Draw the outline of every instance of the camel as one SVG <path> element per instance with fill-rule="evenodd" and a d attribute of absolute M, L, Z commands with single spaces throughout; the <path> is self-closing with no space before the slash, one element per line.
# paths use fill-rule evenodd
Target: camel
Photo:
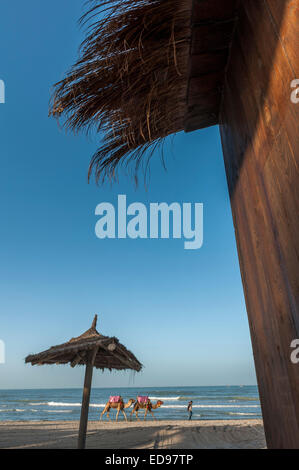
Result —
<path fill-rule="evenodd" d="M 161 407 L 162 404 L 163 406 L 163 401 L 159 400 L 155 403 L 157 404 L 152 404 L 150 400 L 149 400 L 146 402 L 141 403 L 143 402 L 138 401 L 138 397 L 136 401 L 132 411 L 130 414 L 130 419 L 132 415 L 135 412 L 137 420 L 139 419 L 138 417 L 138 413 L 140 409 L 145 409 L 144 419 L 145 421 L 148 412 L 150 412 L 154 420 L 156 421 L 156 419 L 153 414 L 152 410 Z"/>
<path fill-rule="evenodd" d="M 117 409 L 116 420 L 117 422 L 118 420 L 119 413 L 121 410 L 127 422 L 127 417 L 125 412 L 124 409 L 129 408 L 136 401 L 133 399 L 131 399 L 125 404 L 122 398 L 120 397 L 118 402 L 113 402 L 109 401 L 107 402 L 103 411 L 100 416 L 100 420 L 102 420 L 103 415 L 106 413 L 109 420 L 111 422 L 109 414 L 111 409 Z"/>

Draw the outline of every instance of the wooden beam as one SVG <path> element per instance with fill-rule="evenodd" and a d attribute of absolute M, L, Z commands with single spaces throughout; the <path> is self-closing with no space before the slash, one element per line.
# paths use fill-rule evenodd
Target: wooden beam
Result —
<path fill-rule="evenodd" d="M 288 19 L 281 24 L 281 7 L 277 1 L 278 0 L 265 0 L 266 3 L 269 9 L 270 14 L 273 19 L 274 23 L 274 27 L 277 28 L 282 44 L 286 51 L 287 56 L 294 71 L 295 78 L 299 78 L 299 71 L 298 48 L 298 33 L 299 11 L 299 5 L 298 0 L 288 0 Z M 297 28 L 289 27 L 290 23 L 293 25 L 297 23 Z M 297 47 L 293 46 L 297 43 Z"/>
<path fill-rule="evenodd" d="M 184 128 L 185 132 L 190 132 L 211 126 L 217 125 L 219 121 L 218 118 L 218 109 L 212 110 L 209 112 L 202 113 L 195 108 L 192 109 L 188 108 L 188 115 L 185 120 Z"/>
<path fill-rule="evenodd" d="M 233 29 L 235 24 L 235 18 L 223 22 L 212 24 L 194 25 L 192 31 L 191 54 L 197 54 L 211 52 L 228 48 L 231 42 Z"/>
<path fill-rule="evenodd" d="M 298 276 L 299 230 L 299 139 L 298 135 L 299 107 L 290 101 L 290 82 L 294 77 L 294 57 L 298 58 L 298 51 L 293 40 L 298 35 L 295 11 L 298 11 L 299 1 L 273 0 L 254 1 L 244 0 L 240 3 L 239 20 L 235 35 L 225 82 L 222 107 L 220 114 L 220 129 L 241 271 L 250 328 L 267 444 L 268 448 L 299 448 L 299 374 L 298 365 L 291 362 L 291 342 L 299 336 L 299 293 Z"/>
<path fill-rule="evenodd" d="M 84 449 L 86 442 L 86 437 L 88 418 L 90 398 L 91 386 L 92 381 L 93 367 L 95 359 L 96 354 L 98 350 L 98 346 L 94 350 L 88 353 L 87 358 L 84 384 L 82 400 L 81 412 L 79 429 L 78 444 L 78 449 Z"/>
<path fill-rule="evenodd" d="M 235 11 L 238 0 L 194 0 L 193 5 L 192 20 L 194 24 L 204 21 L 211 20 L 225 20 L 231 18 Z"/>
<path fill-rule="evenodd" d="M 194 0 L 191 22 L 191 37 L 188 82 L 186 97 L 186 106 L 183 125 L 186 132 L 214 125 L 219 123 L 219 112 L 224 78 L 224 74 L 229 55 L 229 49 L 231 42 L 236 21 L 236 0 L 228 0 L 224 2 L 217 0 Z"/>
<path fill-rule="evenodd" d="M 73 369 L 77 364 L 79 364 L 80 361 L 84 360 L 85 356 L 85 352 L 81 352 L 83 353 L 77 353 L 77 354 L 71 362 L 70 364 Z"/>
<path fill-rule="evenodd" d="M 194 54 L 190 57 L 190 68 L 189 79 L 210 73 L 213 73 L 219 71 L 224 71 L 227 63 L 229 50 L 228 51 L 228 47 L 225 51 L 221 50 L 208 53 L 204 53 Z"/>

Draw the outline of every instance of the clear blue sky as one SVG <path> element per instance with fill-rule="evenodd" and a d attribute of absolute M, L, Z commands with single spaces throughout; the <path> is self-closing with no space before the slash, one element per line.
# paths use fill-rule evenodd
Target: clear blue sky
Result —
<path fill-rule="evenodd" d="M 52 387 L 78 387 L 82 385 L 83 369 L 60 366 L 34 367 L 24 364 L 24 357 L 65 341 L 87 329 L 95 313 L 99 314 L 99 330 L 105 334 L 117 336 L 144 364 L 144 371 L 132 380 L 131 374 L 95 372 L 94 386 L 147 386 L 245 384 L 256 384 L 248 324 L 241 282 L 218 128 L 214 127 L 189 134 L 180 133 L 174 139 L 172 148 L 167 150 L 167 173 L 163 170 L 157 154 L 152 160 L 150 188 L 146 191 L 142 185 L 136 190 L 130 180 L 122 173 L 118 185 L 98 187 L 92 182 L 87 185 L 87 170 L 90 158 L 97 146 L 98 136 L 92 137 L 66 135 L 47 114 L 51 85 L 61 78 L 75 59 L 83 34 L 76 22 L 83 11 L 83 0 L 28 1 L 2 2 L 0 21 L 0 78 L 6 83 L 6 103 L 0 105 L 1 201 L 1 229 L 0 297 L 1 307 L 0 338 L 6 342 L 6 365 L 0 365 L 0 388 Z M 199 251 L 184 250 L 182 240 L 100 240 L 95 237 L 94 228 L 97 219 L 94 214 L 95 206 L 102 201 L 116 203 L 117 194 L 126 194 L 129 202 L 202 202 L 204 206 L 204 245 Z"/>

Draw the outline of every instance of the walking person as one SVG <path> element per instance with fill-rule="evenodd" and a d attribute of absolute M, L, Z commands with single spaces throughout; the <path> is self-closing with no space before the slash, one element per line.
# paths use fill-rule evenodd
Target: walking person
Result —
<path fill-rule="evenodd" d="M 190 400 L 187 408 L 187 410 L 189 414 L 189 420 L 193 419 L 192 418 L 192 412 L 193 414 L 192 410 L 192 406 L 193 402 L 191 401 Z"/>

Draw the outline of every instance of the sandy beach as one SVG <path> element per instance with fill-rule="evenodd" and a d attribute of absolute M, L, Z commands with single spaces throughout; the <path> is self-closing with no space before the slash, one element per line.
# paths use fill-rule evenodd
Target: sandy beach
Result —
<path fill-rule="evenodd" d="M 88 425 L 87 442 L 86 448 L 109 449 L 177 449 L 181 448 L 190 449 L 218 449 L 231 448 L 240 449 L 244 448 L 257 449 L 266 447 L 262 420 L 196 421 L 161 421 L 131 422 L 125 423 L 90 421 Z M 23 421 L 7 422 L 0 423 L 0 448 L 15 449 L 21 448 L 40 449 L 76 448 L 79 422 L 75 421 L 43 421 L 37 422 Z"/>

